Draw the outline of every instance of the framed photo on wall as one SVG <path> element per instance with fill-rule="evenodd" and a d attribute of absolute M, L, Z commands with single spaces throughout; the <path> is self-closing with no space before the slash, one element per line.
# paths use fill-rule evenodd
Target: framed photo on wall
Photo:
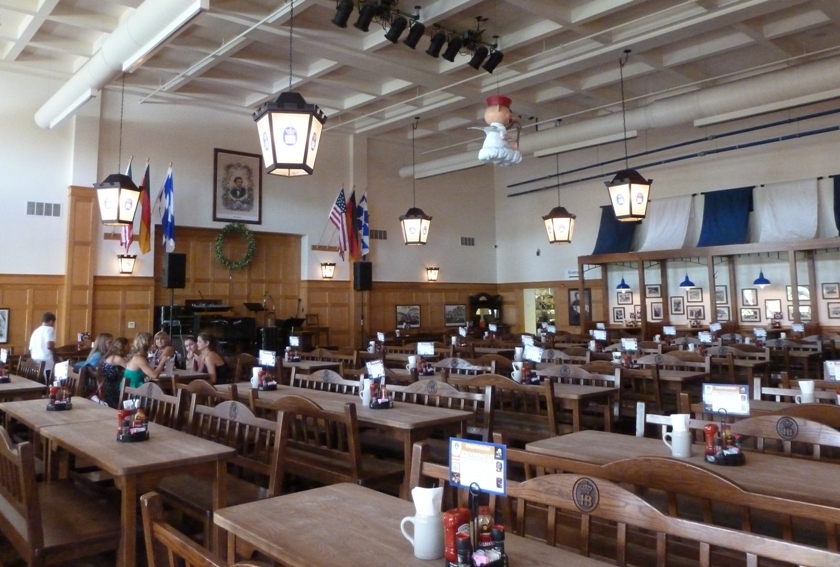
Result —
<path fill-rule="evenodd" d="M 444 309 L 444 322 L 445 326 L 466 326 L 466 304 L 445 304 Z"/>
<path fill-rule="evenodd" d="M 834 282 L 829 283 L 821 283 L 822 297 L 824 299 L 840 299 L 840 283 Z"/>
<path fill-rule="evenodd" d="M 587 315 L 587 320 L 591 321 L 592 308 L 591 293 L 591 289 L 586 287 L 583 301 L 581 301 L 580 294 L 577 288 L 569 289 L 569 312 L 568 314 L 570 326 L 576 326 L 580 325 L 580 320 L 581 308 L 583 307 Z"/>
<path fill-rule="evenodd" d="M 397 328 L 420 328 L 420 305 L 396 305 L 396 324 Z"/>
<path fill-rule="evenodd" d="M 728 299 L 727 286 L 723 285 L 715 285 L 715 304 L 728 304 Z"/>
<path fill-rule="evenodd" d="M 742 307 L 740 310 L 740 318 L 742 322 L 761 322 L 761 310 L 756 307 Z"/>
<path fill-rule="evenodd" d="M 811 305 L 800 305 L 800 321 L 811 321 Z M 793 305 L 787 305 L 788 315 L 788 319 L 792 321 L 794 320 L 794 314 Z M 831 303 L 829 303 L 829 318 L 833 318 L 831 316 Z"/>
<path fill-rule="evenodd" d="M 0 308 L 0 343 L 8 343 L 9 323 L 10 308 Z"/>
<path fill-rule="evenodd" d="M 261 224 L 262 186 L 262 167 L 260 155 L 220 149 L 214 149 L 213 221 Z"/>
<path fill-rule="evenodd" d="M 680 315 L 685 314 L 685 304 L 683 296 L 670 296 L 670 314 Z"/>
<path fill-rule="evenodd" d="M 741 290 L 742 300 L 741 302 L 743 306 L 752 307 L 758 306 L 757 288 L 745 288 Z"/>
<path fill-rule="evenodd" d="M 617 323 L 623 323 L 625 319 L 625 307 L 613 307 L 612 310 L 613 317 L 613 321 Z"/>
<path fill-rule="evenodd" d="M 645 293 L 647 298 L 661 298 L 661 287 L 658 283 L 653 285 L 645 285 Z"/>
<path fill-rule="evenodd" d="M 687 303 L 703 303 L 703 295 L 702 288 L 691 288 L 686 291 L 686 299 Z"/>
<path fill-rule="evenodd" d="M 716 321 L 721 322 L 729 322 L 731 317 L 730 312 L 730 306 L 717 306 L 715 309 Z"/>
<path fill-rule="evenodd" d="M 663 302 L 651 302 L 651 321 L 658 321 L 663 319 Z"/>
<path fill-rule="evenodd" d="M 687 309 L 688 313 L 687 314 L 688 319 L 701 320 L 705 319 L 705 310 L 704 306 L 688 306 Z"/>
<path fill-rule="evenodd" d="M 620 305 L 633 305 L 633 291 L 618 291 L 617 294 L 617 303 Z"/>
<path fill-rule="evenodd" d="M 800 302 L 805 301 L 810 301 L 810 292 L 808 286 L 803 286 L 801 284 L 798 288 L 798 298 Z M 793 301 L 792 288 L 793 286 L 787 284 L 786 289 L 787 301 Z"/>
<path fill-rule="evenodd" d="M 830 302 L 827 304 L 828 318 L 831 319 L 840 319 L 840 302 Z M 789 310 L 792 314 L 792 306 L 789 306 Z"/>
<path fill-rule="evenodd" d="M 765 317 L 769 320 L 779 318 L 781 318 L 782 314 L 782 303 L 781 299 L 765 299 Z"/>

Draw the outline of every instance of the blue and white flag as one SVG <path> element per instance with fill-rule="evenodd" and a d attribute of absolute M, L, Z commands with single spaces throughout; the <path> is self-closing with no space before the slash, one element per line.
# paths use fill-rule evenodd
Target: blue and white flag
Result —
<path fill-rule="evenodd" d="M 174 189 L 173 182 L 172 165 L 170 164 L 162 189 L 164 208 L 162 216 L 163 240 L 163 244 L 166 252 L 173 252 L 175 248 L 175 227 L 174 204 Z"/>
<path fill-rule="evenodd" d="M 358 224 L 358 232 L 360 236 L 361 244 L 361 256 L 364 257 L 370 252 L 369 235 L 369 216 L 367 195 L 365 191 L 356 208 L 356 212 L 355 217 Z"/>

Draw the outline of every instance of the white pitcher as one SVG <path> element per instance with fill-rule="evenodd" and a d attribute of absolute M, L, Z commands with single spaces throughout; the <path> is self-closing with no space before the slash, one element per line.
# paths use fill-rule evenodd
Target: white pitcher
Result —
<path fill-rule="evenodd" d="M 360 378 L 360 384 L 359 395 L 361 399 L 364 406 L 369 406 L 371 401 L 371 388 L 372 378 Z"/>

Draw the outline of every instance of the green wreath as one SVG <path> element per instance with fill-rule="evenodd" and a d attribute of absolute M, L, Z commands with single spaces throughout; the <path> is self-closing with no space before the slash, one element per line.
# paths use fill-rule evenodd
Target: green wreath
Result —
<path fill-rule="evenodd" d="M 215 257 L 222 265 L 231 270 L 244 268 L 248 266 L 253 259 L 256 247 L 256 242 L 253 234 L 243 223 L 230 223 L 225 226 L 215 240 Z M 231 234 L 237 234 L 241 236 L 245 242 L 247 247 L 243 256 L 238 260 L 234 261 L 225 257 L 223 250 L 226 237 Z"/>

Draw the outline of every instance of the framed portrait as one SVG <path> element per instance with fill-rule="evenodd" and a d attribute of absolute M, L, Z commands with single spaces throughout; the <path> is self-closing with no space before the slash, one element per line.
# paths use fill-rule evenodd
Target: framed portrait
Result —
<path fill-rule="evenodd" d="M 687 303 L 703 303 L 703 295 L 702 288 L 691 288 L 686 291 L 686 299 Z"/>
<path fill-rule="evenodd" d="M 701 320 L 705 319 L 705 310 L 704 306 L 687 306 L 687 315 L 688 319 Z"/>
<path fill-rule="evenodd" d="M 680 296 L 670 296 L 670 314 L 680 315 L 685 314 L 685 305 L 684 298 Z"/>
<path fill-rule="evenodd" d="M 811 313 L 812 313 L 810 305 L 800 305 L 800 321 L 811 321 Z M 794 314 L 793 305 L 787 305 L 788 315 L 788 319 L 792 321 L 794 320 Z M 829 306 L 829 318 L 831 318 L 831 309 Z M 828 305 L 832 305 L 830 302 Z"/>
<path fill-rule="evenodd" d="M 658 283 L 654 285 L 645 285 L 645 293 L 647 298 L 661 298 L 661 287 Z"/>
<path fill-rule="evenodd" d="M 755 307 L 742 307 L 740 310 L 740 318 L 742 322 L 761 322 L 761 312 L 759 308 Z"/>
<path fill-rule="evenodd" d="M 827 304 L 828 318 L 831 319 L 840 319 L 840 302 L 830 302 Z M 789 310 L 792 311 L 792 306 L 789 306 Z"/>
<path fill-rule="evenodd" d="M 444 322 L 445 326 L 466 326 L 466 304 L 444 304 Z"/>
<path fill-rule="evenodd" d="M 617 303 L 620 305 L 633 305 L 633 291 L 617 291 Z"/>
<path fill-rule="evenodd" d="M 800 302 L 805 301 L 810 301 L 810 292 L 808 286 L 803 286 L 799 285 L 798 288 L 798 299 Z M 787 285 L 786 287 L 787 301 L 793 301 L 793 293 L 791 285 Z"/>
<path fill-rule="evenodd" d="M 261 155 L 251 154 L 216 148 L 214 152 L 213 221 L 261 224 L 262 186 L 262 172 Z"/>
<path fill-rule="evenodd" d="M 642 312 L 641 305 L 636 303 L 633 307 L 633 314 L 635 319 L 637 320 L 641 320 Z"/>
<path fill-rule="evenodd" d="M 730 321 L 731 317 L 730 312 L 730 306 L 717 306 L 715 309 L 715 320 L 719 322 L 726 322 Z"/>
<path fill-rule="evenodd" d="M 0 308 L 0 343 L 8 343 L 9 323 L 10 308 Z"/>
<path fill-rule="evenodd" d="M 396 305 L 396 324 L 397 328 L 420 328 L 420 305 Z"/>
<path fill-rule="evenodd" d="M 613 317 L 613 321 L 617 323 L 623 323 L 625 319 L 625 307 L 613 307 L 612 310 Z"/>
<path fill-rule="evenodd" d="M 834 282 L 829 283 L 821 283 L 822 297 L 824 299 L 840 299 L 840 283 Z"/>
<path fill-rule="evenodd" d="M 774 319 L 781 318 L 782 314 L 782 303 L 781 299 L 765 299 L 765 317 L 769 320 Z"/>
<path fill-rule="evenodd" d="M 715 304 L 728 304 L 728 293 L 727 286 L 723 285 L 715 285 Z"/>
<path fill-rule="evenodd" d="M 591 321 L 592 312 L 591 289 L 587 288 L 585 290 L 583 302 L 581 301 L 580 294 L 577 288 L 569 289 L 569 311 L 568 315 L 569 319 L 569 326 L 575 326 L 580 325 L 580 320 L 581 308 L 584 308 L 587 316 L 587 320 Z"/>
<path fill-rule="evenodd" d="M 651 321 L 658 321 L 663 319 L 663 302 L 652 302 L 651 305 L 651 316 L 650 314 Z"/>
<path fill-rule="evenodd" d="M 757 288 L 745 288 L 741 290 L 742 301 L 741 302 L 743 306 L 752 307 L 758 306 Z"/>

